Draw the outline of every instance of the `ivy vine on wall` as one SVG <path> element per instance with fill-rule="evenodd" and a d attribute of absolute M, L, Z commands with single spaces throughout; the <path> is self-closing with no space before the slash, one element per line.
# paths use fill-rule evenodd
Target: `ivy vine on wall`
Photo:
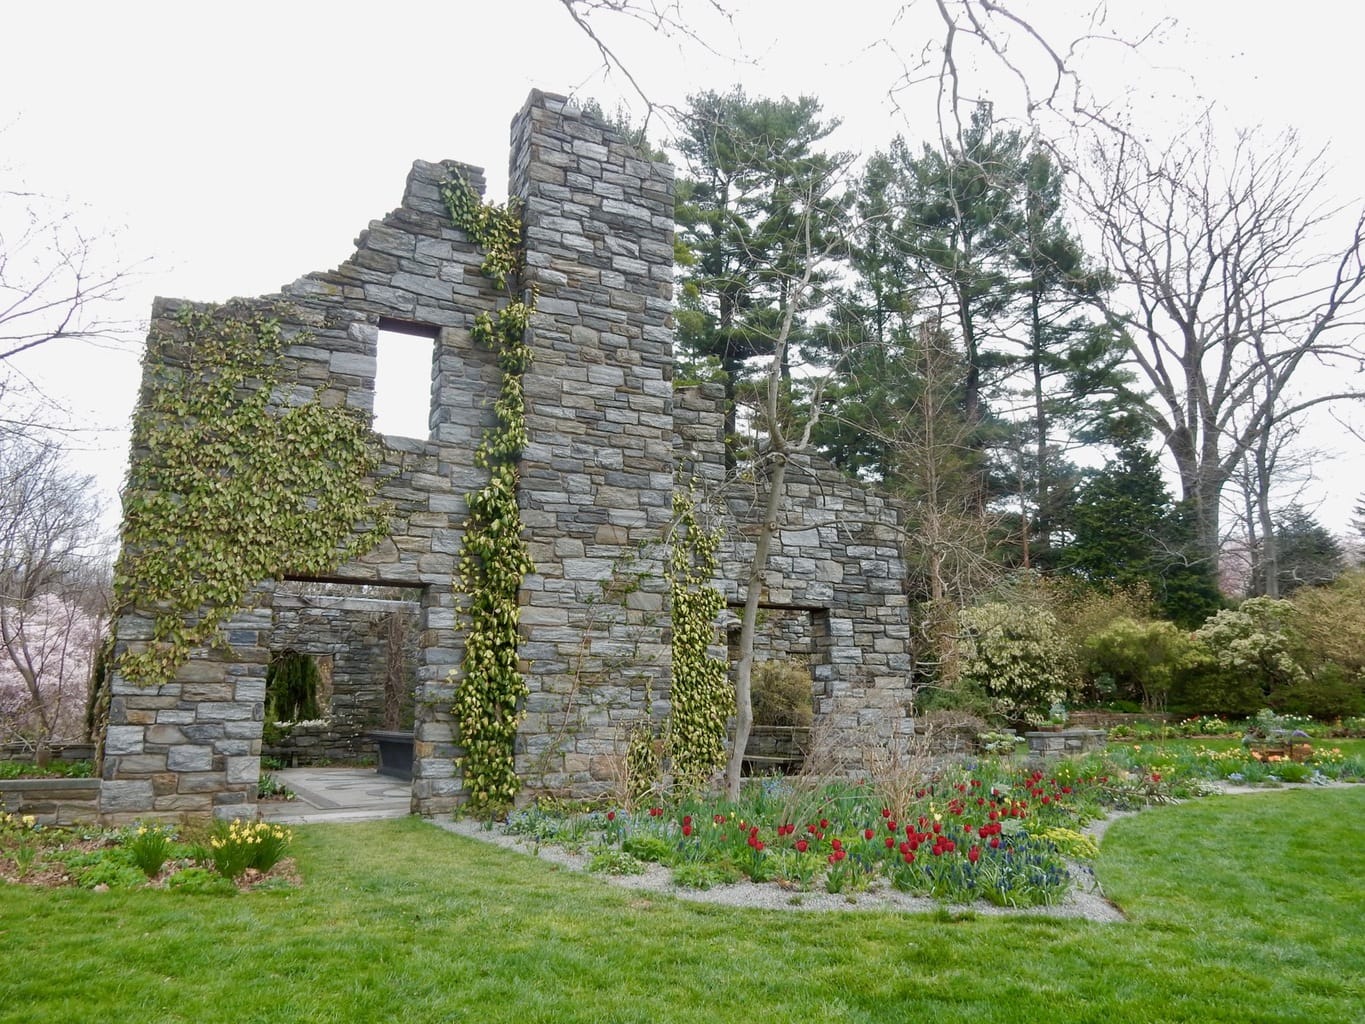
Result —
<path fill-rule="evenodd" d="M 286 344 L 276 309 L 255 304 L 182 308 L 175 317 L 175 329 L 150 335 L 144 363 L 152 368 L 133 421 L 132 442 L 135 455 L 125 496 L 122 549 L 115 571 L 115 605 L 152 614 L 151 638 L 131 645 L 118 659 L 118 670 L 132 683 L 152 686 L 170 681 L 194 647 L 212 642 L 225 618 L 242 603 L 252 585 L 287 572 L 319 575 L 372 548 L 387 532 L 387 511 L 373 502 L 377 485 L 371 474 L 380 460 L 374 436 L 360 411 L 326 407 L 317 401 L 279 408 L 274 392 L 280 381 L 280 353 Z"/>
<path fill-rule="evenodd" d="M 699 790 L 726 761 L 726 722 L 734 710 L 734 695 L 724 659 L 712 657 L 707 651 L 715 641 L 715 621 L 724 606 L 724 597 L 710 582 L 715 575 L 721 530 L 704 528 L 699 522 L 695 502 L 690 491 L 678 487 L 672 496 L 675 533 L 669 561 L 672 637 L 672 678 L 669 747 L 675 784 L 685 791 Z"/>
<path fill-rule="evenodd" d="M 534 569 L 525 541 L 517 496 L 518 462 L 528 440 L 522 379 L 532 357 L 524 336 L 535 304 L 516 293 L 523 261 L 521 218 L 515 200 L 504 206 L 482 203 L 476 192 L 460 178 L 443 181 L 441 192 L 453 221 L 485 254 L 481 272 L 509 292 L 510 300 L 496 315 L 480 313 L 472 330 L 474 340 L 494 350 L 503 377 L 494 407 L 496 425 L 486 430 L 474 458 L 477 465 L 489 472 L 489 482 L 470 495 L 455 588 L 468 597 L 468 620 L 462 676 L 458 677 L 453 710 L 458 742 L 464 752 L 460 763 L 472 813 L 492 813 L 511 805 L 520 787 L 514 764 L 514 743 L 528 689 L 518 667 L 518 594 L 525 575 Z"/>

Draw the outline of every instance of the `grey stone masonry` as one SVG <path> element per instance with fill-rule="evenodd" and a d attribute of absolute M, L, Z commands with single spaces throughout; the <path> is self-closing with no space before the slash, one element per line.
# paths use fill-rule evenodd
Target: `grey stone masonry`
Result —
<path fill-rule="evenodd" d="M 1024 734 L 1027 741 L 1030 761 L 1050 760 L 1103 750 L 1107 744 L 1107 732 L 1102 729 L 1071 728 L 1052 731 L 1031 731 Z"/>
<path fill-rule="evenodd" d="M 665 707 L 670 669 L 662 543 L 670 523 L 673 468 L 671 309 L 674 180 L 669 165 L 647 161 L 600 123 L 577 114 L 562 99 L 535 92 L 512 125 L 511 190 L 524 197 L 528 286 L 538 294 L 529 339 L 534 359 L 525 379 L 529 441 L 521 466 L 521 504 L 537 571 L 526 580 L 521 597 L 522 658 L 531 692 L 518 746 L 517 769 L 531 791 L 593 793 L 611 784 L 629 727 Z"/>
<path fill-rule="evenodd" d="M 535 568 L 522 587 L 519 659 L 530 689 L 515 752 L 525 797 L 544 792 L 589 796 L 613 785 L 629 731 L 642 721 L 661 722 L 668 712 L 670 655 L 665 555 L 677 465 L 726 501 L 735 522 L 723 576 L 734 581 L 751 551 L 755 484 L 727 482 L 721 398 L 713 388 L 674 393 L 672 378 L 673 181 L 671 167 L 644 159 L 603 124 L 576 111 L 562 98 L 535 91 L 512 123 L 511 191 L 524 201 L 526 272 L 518 285 L 538 303 L 526 337 L 534 359 L 524 381 L 529 442 L 520 467 L 520 503 Z M 509 299 L 479 272 L 483 254 L 451 222 L 440 195 L 441 180 L 457 174 L 482 193 L 483 173 L 467 164 L 416 162 L 400 206 L 361 233 L 350 258 L 333 270 L 306 275 L 271 296 L 233 302 L 270 310 L 288 340 L 271 403 L 278 409 L 313 401 L 372 413 L 380 330 L 398 330 L 433 339 L 427 436 L 374 436 L 382 460 L 372 482 L 391 511 L 389 535 L 370 552 L 337 567 L 323 581 L 260 581 L 228 619 L 220 643 L 195 651 L 170 683 L 144 690 L 113 674 L 99 801 L 100 818 L 112 822 L 185 815 L 249 816 L 255 813 L 268 661 L 282 645 L 366 661 L 375 645 L 326 616 L 304 615 L 295 596 L 299 582 L 410 587 L 416 589 L 413 811 L 427 815 L 450 811 L 463 799 L 451 710 L 462 653 L 459 612 L 452 587 L 469 493 L 487 481 L 473 454 L 493 415 L 500 377 L 493 355 L 471 340 L 473 320 Z M 817 715 L 841 730 L 896 736 L 908 730 L 909 629 L 895 507 L 821 462 L 799 459 L 788 474 L 790 495 L 764 585 L 764 603 L 793 611 L 794 631 L 779 647 L 808 654 L 815 677 Z M 134 597 L 115 625 L 116 654 L 151 638 L 151 613 Z M 180 300 L 156 300 L 151 330 L 175 337 Z M 348 696 L 347 716 L 358 721 L 374 709 L 373 682 Z M 163 366 L 144 367 L 144 400 L 181 358 L 172 347 Z M 155 451 L 133 450 L 133 461 L 157 459 Z M 742 600 L 740 586 L 727 583 L 728 599 Z"/>
<path fill-rule="evenodd" d="M 304 276 L 274 295 L 243 302 L 272 310 L 290 343 L 283 356 L 283 378 L 290 384 L 271 397 L 280 407 L 313 401 L 372 412 L 378 331 L 385 323 L 422 330 L 434 337 L 429 437 L 375 436 L 383 458 L 375 477 L 379 496 L 391 509 L 391 534 L 372 551 L 334 571 L 333 580 L 362 584 L 399 584 L 421 588 L 414 728 L 419 764 L 413 788 L 413 809 L 427 814 L 452 809 L 460 799 L 449 705 L 454 691 L 447 678 L 461 655 L 451 581 L 465 511 L 464 496 L 485 478 L 473 463 L 473 446 L 493 417 L 488 400 L 500 378 L 492 355 L 471 344 L 469 330 L 478 312 L 495 310 L 502 297 L 478 271 L 483 255 L 450 221 L 438 190 L 443 178 L 459 174 L 481 193 L 483 172 L 463 164 L 415 162 L 400 207 L 361 233 L 355 254 L 335 270 Z M 224 818 L 254 815 L 263 722 L 264 676 L 272 645 L 274 584 L 262 583 L 222 630 L 226 644 L 195 651 L 171 683 L 155 689 L 133 686 L 114 673 L 102 768 L 101 817 L 110 822 L 211 814 Z M 116 652 L 137 646 L 152 634 L 149 614 L 134 604 L 116 624 Z M 152 331 L 175 334 L 178 300 L 156 300 Z M 157 386 L 159 367 L 145 367 L 143 391 Z M 133 450 L 131 459 L 155 459 L 155 452 Z"/>
<path fill-rule="evenodd" d="M 866 745 L 905 747 L 913 735 L 909 603 L 905 591 L 906 569 L 901 551 L 903 512 L 894 502 L 852 479 L 817 456 L 796 454 L 789 459 L 784 500 L 764 575 L 760 606 L 778 611 L 802 611 L 810 616 L 809 660 L 813 679 L 816 728 L 840 738 L 839 748 L 852 764 Z M 679 390 L 677 402 L 682 470 L 720 499 L 732 522 L 722 551 L 721 576 L 728 603 L 737 610 L 747 596 L 743 585 L 752 564 L 755 534 L 765 504 L 767 478 L 761 474 L 725 474 L 723 392 L 717 384 Z M 776 636 L 767 647 L 778 657 L 791 642 Z"/>

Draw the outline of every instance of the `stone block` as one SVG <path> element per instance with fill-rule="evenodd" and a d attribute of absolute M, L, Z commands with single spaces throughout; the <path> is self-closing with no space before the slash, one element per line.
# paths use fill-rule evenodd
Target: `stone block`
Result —
<path fill-rule="evenodd" d="M 101 784 L 100 801 L 100 814 L 111 813 L 149 811 L 153 809 L 155 797 L 152 780 L 128 780 L 114 781 L 106 780 Z"/>
<path fill-rule="evenodd" d="M 186 741 L 185 735 L 179 727 L 172 725 L 154 725 L 147 728 L 145 736 L 147 744 L 169 745 L 182 744 Z"/>
<path fill-rule="evenodd" d="M 183 745 L 173 747 L 167 752 L 166 761 L 167 770 L 189 772 L 206 771 L 213 767 L 213 755 L 210 747 L 194 745 Z"/>
<path fill-rule="evenodd" d="M 143 752 L 146 729 L 140 726 L 109 725 L 106 731 L 104 751 L 106 755 L 139 754 Z"/>
<path fill-rule="evenodd" d="M 226 782 L 231 783 L 247 783 L 254 786 L 258 781 L 260 765 L 258 757 L 250 756 L 227 756 L 226 761 Z"/>

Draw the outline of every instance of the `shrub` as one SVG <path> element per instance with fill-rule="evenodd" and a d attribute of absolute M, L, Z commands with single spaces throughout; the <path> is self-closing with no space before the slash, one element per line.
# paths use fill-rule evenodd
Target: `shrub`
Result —
<path fill-rule="evenodd" d="M 1365 710 L 1365 682 L 1360 675 L 1352 676 L 1342 666 L 1330 663 L 1321 666 L 1297 683 L 1275 694 L 1274 705 L 1279 711 L 1328 719 L 1351 716 Z"/>
<path fill-rule="evenodd" d="M 751 700 L 754 726 L 764 726 L 809 728 L 813 721 L 813 707 L 811 675 L 808 666 L 796 661 L 767 661 L 756 664 L 753 671 Z"/>
<path fill-rule="evenodd" d="M 1120 693 L 1141 698 L 1143 710 L 1158 710 L 1163 708 L 1178 671 L 1192 662 L 1191 641 L 1173 623 L 1162 621 L 1141 622 L 1127 617 L 1118 619 L 1085 640 L 1082 648 L 1086 671 L 1093 676 L 1103 674 L 1112 678 Z"/>
<path fill-rule="evenodd" d="M 962 649 L 961 674 L 964 683 L 977 686 L 991 699 L 994 712 L 1012 723 L 1037 724 L 1047 720 L 1050 706 L 1067 698 L 1075 684 L 1075 668 L 1071 650 L 1058 629 L 1055 617 L 1047 610 L 997 602 L 963 609 L 959 616 Z"/>
<path fill-rule="evenodd" d="M 1365 567 L 1346 572 L 1328 587 L 1303 587 L 1295 591 L 1290 603 L 1297 610 L 1296 627 L 1302 638 L 1315 676 L 1318 665 L 1330 664 L 1340 666 L 1348 679 L 1354 678 L 1358 685 L 1361 680 L 1360 673 L 1365 672 Z"/>
<path fill-rule="evenodd" d="M 1190 659 L 1188 671 L 1177 688 L 1183 705 L 1189 710 L 1247 715 L 1292 688 L 1307 683 L 1309 678 L 1297 657 L 1302 651 L 1301 638 L 1294 628 L 1295 610 L 1288 602 L 1255 597 L 1244 602 L 1237 610 L 1220 610 L 1193 634 L 1202 651 Z"/>

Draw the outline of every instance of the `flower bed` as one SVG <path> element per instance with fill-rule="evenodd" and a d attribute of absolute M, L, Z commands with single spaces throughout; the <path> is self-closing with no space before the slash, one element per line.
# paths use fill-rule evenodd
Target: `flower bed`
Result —
<path fill-rule="evenodd" d="M 816 783 L 802 778 L 757 780 L 737 804 L 697 799 L 637 808 L 602 806 L 590 808 L 536 807 L 513 814 L 504 825 L 506 832 L 532 843 L 557 845 L 587 855 L 589 870 L 632 875 L 651 862 L 670 868 L 675 885 L 704 889 L 746 879 L 799 892 L 817 889 L 844 894 L 891 889 L 953 903 L 980 901 L 1010 907 L 1051 906 L 1066 898 L 1077 874 L 1098 852 L 1084 826 L 1116 810 L 1130 810 L 1212 792 L 1212 781 L 1306 782 L 1361 778 L 1360 762 L 1323 750 L 1309 764 L 1263 765 L 1244 751 L 1170 750 L 1139 745 L 1037 768 L 991 759 L 945 770 L 915 783 L 904 778 L 860 783 Z"/>
<path fill-rule="evenodd" d="M 297 884 L 293 862 L 284 856 L 293 834 L 288 828 L 270 823 L 220 822 L 198 833 L 184 833 L 166 824 L 141 824 L 119 829 L 49 827 L 33 815 L 0 812 L 0 881 L 47 888 L 75 887 L 99 890 L 152 887 L 188 892 L 221 893 Z"/>

